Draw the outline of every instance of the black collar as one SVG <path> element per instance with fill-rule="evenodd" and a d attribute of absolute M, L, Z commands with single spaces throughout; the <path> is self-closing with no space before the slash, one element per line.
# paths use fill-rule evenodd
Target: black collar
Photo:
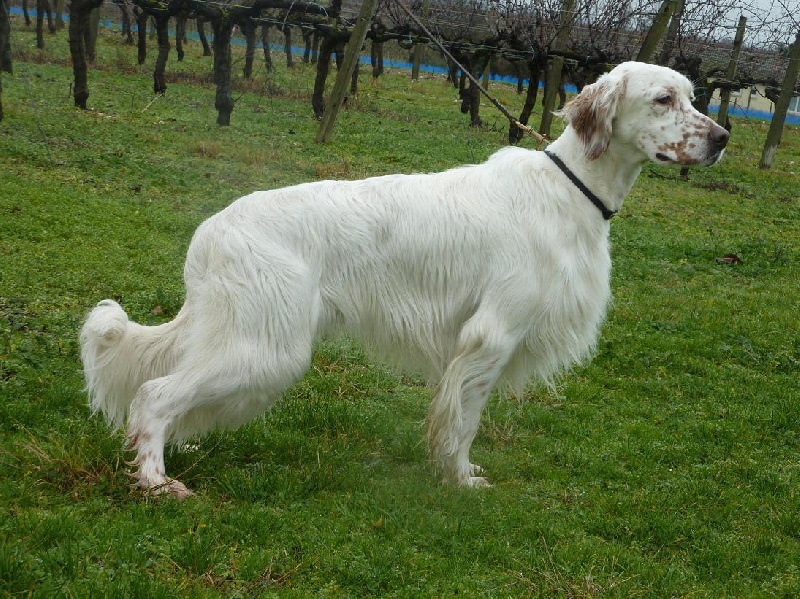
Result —
<path fill-rule="evenodd" d="M 580 180 L 565 164 L 560 158 L 546 149 L 543 151 L 574 185 L 598 208 L 605 220 L 610 220 L 618 211 L 609 210 L 598 197 L 585 186 Z"/>

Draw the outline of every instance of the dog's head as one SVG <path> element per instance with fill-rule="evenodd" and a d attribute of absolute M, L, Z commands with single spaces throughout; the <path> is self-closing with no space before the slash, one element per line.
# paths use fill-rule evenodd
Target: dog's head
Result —
<path fill-rule="evenodd" d="M 565 106 L 562 115 L 584 145 L 586 157 L 593 161 L 606 153 L 612 144 L 639 153 L 639 160 L 667 164 L 707 166 L 719 161 L 729 137 L 728 132 L 692 106 L 693 86 L 686 77 L 668 68 L 644 63 L 626 62 L 600 77 L 596 83 L 586 86 L 577 97 Z"/>

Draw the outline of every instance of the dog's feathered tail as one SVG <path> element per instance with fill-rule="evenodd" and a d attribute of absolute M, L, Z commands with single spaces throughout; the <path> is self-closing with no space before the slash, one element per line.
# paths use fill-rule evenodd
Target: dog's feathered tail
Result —
<path fill-rule="evenodd" d="M 189 315 L 182 309 L 173 321 L 157 326 L 143 326 L 129 320 L 127 314 L 117 302 L 107 299 L 98 303 L 88 316 L 80 332 L 81 355 L 89 403 L 93 413 L 101 412 L 109 424 L 120 429 L 125 423 L 131 403 L 139 387 L 146 381 L 168 374 L 183 354 L 180 330 L 186 326 Z"/>

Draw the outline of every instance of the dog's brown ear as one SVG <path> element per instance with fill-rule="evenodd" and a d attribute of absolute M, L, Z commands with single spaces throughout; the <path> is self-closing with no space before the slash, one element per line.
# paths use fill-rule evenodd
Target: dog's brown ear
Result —
<path fill-rule="evenodd" d="M 612 78 L 608 75 L 604 75 L 595 83 L 584 87 L 580 94 L 565 106 L 561 113 L 567 122 L 574 130 L 584 145 L 584 150 L 588 159 L 594 160 L 600 157 L 607 149 L 611 139 L 613 123 L 619 102 L 625 91 L 625 78 Z"/>

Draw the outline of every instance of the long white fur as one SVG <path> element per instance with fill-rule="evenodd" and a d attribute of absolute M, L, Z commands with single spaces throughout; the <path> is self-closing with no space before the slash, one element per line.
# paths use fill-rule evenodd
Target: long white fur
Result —
<path fill-rule="evenodd" d="M 216 428 L 233 428 L 262 413 L 309 368 L 314 340 L 342 332 L 361 339 L 373 351 L 403 368 L 424 373 L 435 390 L 428 417 L 429 448 L 449 481 L 465 485 L 486 484 L 469 460 L 469 450 L 490 391 L 502 380 L 519 389 L 532 377 L 545 381 L 591 354 L 610 298 L 609 224 L 542 152 L 506 147 L 484 163 L 434 174 L 394 175 L 349 182 L 325 181 L 247 195 L 203 223 L 192 238 L 185 265 L 186 301 L 175 321 L 151 328 L 131 322 L 118 303 L 105 299 L 88 315 L 79 339 L 91 409 L 102 412 L 113 427 L 127 427 L 139 486 L 154 493 L 166 491 L 180 498 L 192 493 L 181 483 L 165 475 L 164 446 Z M 690 106 L 691 86 L 683 76 L 662 67 L 626 62 L 585 90 L 564 112 L 569 127 L 550 147 L 611 209 L 618 210 L 646 160 L 682 164 L 710 164 L 719 159 L 727 134 Z M 670 107 L 663 102 L 663 94 L 672 94 Z"/>

